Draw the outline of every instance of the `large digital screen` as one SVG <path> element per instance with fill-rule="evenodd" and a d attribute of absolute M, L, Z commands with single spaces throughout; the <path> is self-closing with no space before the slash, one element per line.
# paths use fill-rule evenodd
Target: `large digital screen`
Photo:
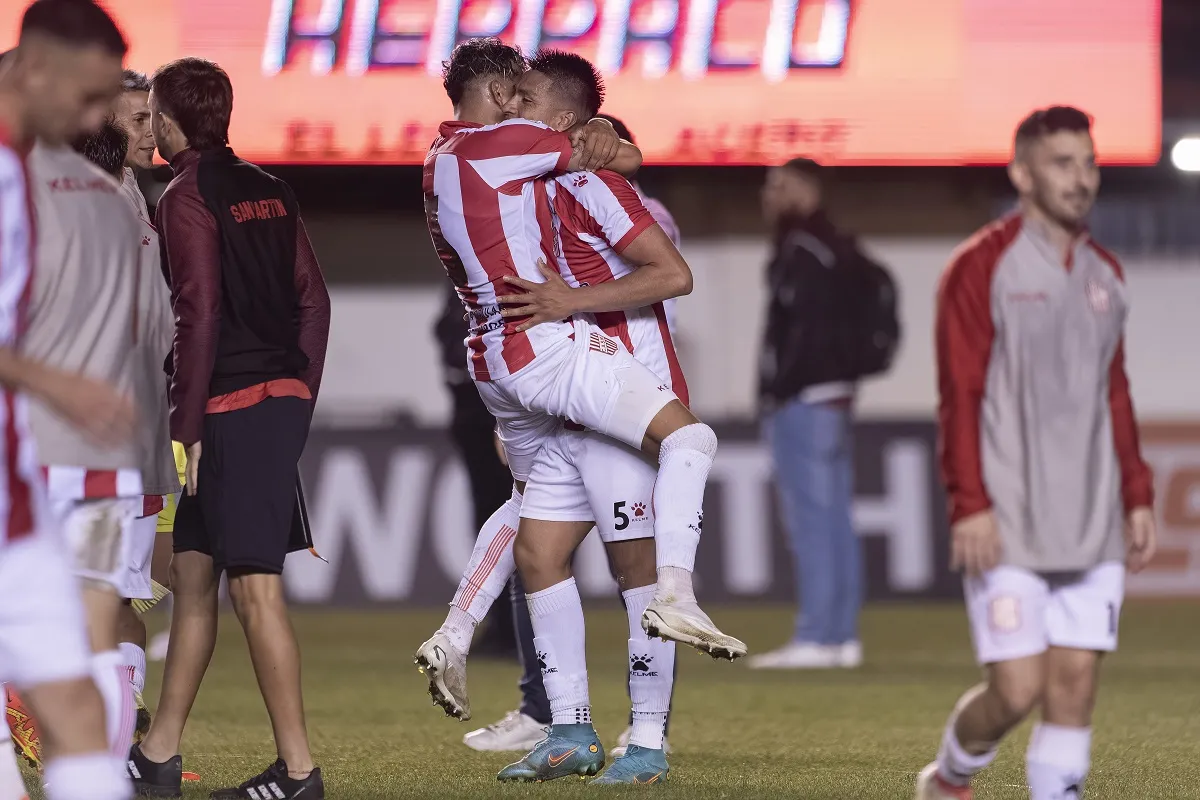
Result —
<path fill-rule="evenodd" d="M 441 63 L 460 39 L 494 34 L 531 52 L 542 46 L 570 49 L 593 59 L 607 79 L 605 110 L 626 120 L 650 164 L 762 164 L 804 154 L 830 164 L 870 165 L 999 164 L 1008 160 L 1014 127 L 1030 109 L 1051 104 L 1075 104 L 1095 116 L 1099 155 L 1108 164 L 1153 164 L 1160 152 L 1160 0 L 104 0 L 132 40 L 128 65 L 147 71 L 177 56 L 200 55 L 217 61 L 231 74 L 235 89 L 232 143 L 242 156 L 264 163 L 419 164 L 440 122 L 452 114 L 440 80 Z M 24 2 L 0 1 L 14 31 Z"/>

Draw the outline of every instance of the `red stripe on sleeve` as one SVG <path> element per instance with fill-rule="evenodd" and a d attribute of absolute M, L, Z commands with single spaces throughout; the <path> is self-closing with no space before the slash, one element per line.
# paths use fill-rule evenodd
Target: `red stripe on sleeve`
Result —
<path fill-rule="evenodd" d="M 991 501 L 984 484 L 982 467 L 980 417 L 995 331 L 991 312 L 991 283 L 1001 256 L 1020 230 L 1020 219 L 1015 217 L 984 229 L 960 250 L 943 276 L 936 303 L 935 339 L 938 375 L 939 406 L 938 410 L 942 476 L 948 493 L 951 523 L 991 508 Z"/>
<path fill-rule="evenodd" d="M 1154 498 L 1152 471 L 1141 456 L 1140 439 L 1125 366 L 1124 338 L 1122 337 L 1114 354 L 1109 371 L 1109 403 L 1115 448 L 1121 472 L 1122 498 L 1126 514 L 1136 508 L 1152 506 Z M 1123 270 L 1116 257 L 1095 243 L 1089 241 L 1090 246 L 1112 268 L 1118 279 L 1124 282 Z"/>

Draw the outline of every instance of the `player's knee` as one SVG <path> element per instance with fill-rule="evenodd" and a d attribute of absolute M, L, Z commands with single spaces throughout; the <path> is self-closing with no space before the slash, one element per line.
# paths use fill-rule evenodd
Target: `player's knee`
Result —
<path fill-rule="evenodd" d="M 610 569 L 612 576 L 622 591 L 655 583 L 657 579 L 655 540 L 650 538 L 611 543 L 608 549 Z"/>
<path fill-rule="evenodd" d="M 1097 655 L 1091 652 L 1076 650 L 1054 650 L 1051 658 L 1045 693 L 1046 714 L 1060 724 L 1085 724 L 1090 717 L 1095 695 Z"/>
<path fill-rule="evenodd" d="M 684 451 L 699 452 L 711 459 L 717 452 L 718 441 L 715 431 L 709 426 L 701 422 L 697 422 L 680 428 L 663 440 L 659 450 L 659 458 L 660 462 L 673 452 Z"/>
<path fill-rule="evenodd" d="M 282 580 L 278 574 L 242 571 L 237 569 L 228 571 L 229 596 L 236 612 L 240 617 L 257 609 L 276 606 L 284 603 Z"/>
<path fill-rule="evenodd" d="M 1023 675 L 1006 675 L 999 678 L 993 677 L 989 684 L 989 691 L 995 700 L 994 707 L 1006 725 L 1012 726 L 1024 719 L 1041 703 L 1045 688 L 1043 675 L 1031 673 Z"/>

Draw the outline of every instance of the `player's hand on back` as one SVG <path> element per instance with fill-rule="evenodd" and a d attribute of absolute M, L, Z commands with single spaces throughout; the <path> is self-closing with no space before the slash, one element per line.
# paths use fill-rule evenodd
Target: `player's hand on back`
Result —
<path fill-rule="evenodd" d="M 530 317 L 515 328 L 516 332 L 524 332 L 540 323 L 564 320 L 576 312 L 574 305 L 574 289 L 568 285 L 557 271 L 550 268 L 542 258 L 536 264 L 546 280 L 539 283 L 515 276 L 504 276 L 504 281 L 512 286 L 523 290 L 523 294 L 504 295 L 497 298 L 499 305 L 506 306 L 500 313 L 507 319 L 525 317 Z"/>
<path fill-rule="evenodd" d="M 109 384 L 82 375 L 47 369 L 37 393 L 59 414 L 88 437 L 99 444 L 113 446 L 125 443 L 133 437 L 137 417 L 134 402 L 129 396 L 121 394 Z"/>
<path fill-rule="evenodd" d="M 592 171 L 603 168 L 617 156 L 621 141 L 612 124 L 606 120 L 597 118 L 591 120 L 579 130 L 571 135 L 574 153 L 568 165 L 568 170 L 587 170 Z"/>
<path fill-rule="evenodd" d="M 1126 565 L 1130 572 L 1136 573 L 1145 568 L 1153 558 L 1157 549 L 1157 537 L 1156 524 L 1153 511 L 1150 507 L 1137 507 L 1128 514 L 1125 527 L 1125 533 L 1127 549 Z"/>
<path fill-rule="evenodd" d="M 992 569 L 998 564 L 1001 553 L 1001 547 L 994 512 L 990 509 L 963 518 L 952 526 L 951 535 L 951 569 L 965 571 L 968 575 L 977 576 Z"/>

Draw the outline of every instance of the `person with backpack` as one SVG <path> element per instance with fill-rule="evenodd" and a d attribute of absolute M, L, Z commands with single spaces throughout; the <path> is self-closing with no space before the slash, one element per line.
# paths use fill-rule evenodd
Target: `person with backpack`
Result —
<path fill-rule="evenodd" d="M 770 170 L 762 194 L 764 214 L 774 236 L 768 271 L 769 296 L 759 390 L 765 434 L 772 450 L 782 514 L 794 554 L 799 610 L 792 640 L 781 647 L 749 659 L 749 666 L 760 669 L 855 668 L 863 662 L 857 624 L 863 592 L 860 544 L 852 523 L 853 481 L 853 406 L 858 382 L 888 369 L 899 340 L 895 285 L 887 271 L 864 255 L 853 238 L 836 229 L 823 210 L 822 169 L 814 160 L 796 158 Z"/>

